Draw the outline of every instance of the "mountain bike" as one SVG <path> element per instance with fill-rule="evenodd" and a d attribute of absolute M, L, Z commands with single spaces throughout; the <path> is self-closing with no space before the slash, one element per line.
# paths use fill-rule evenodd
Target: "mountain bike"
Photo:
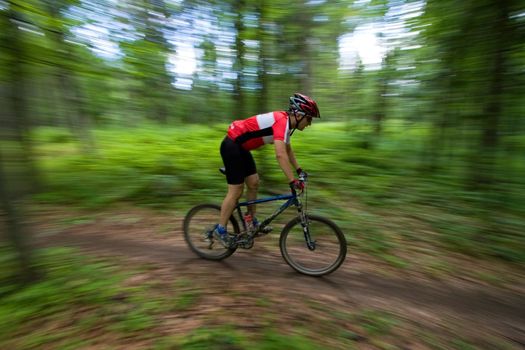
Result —
<path fill-rule="evenodd" d="M 213 260 L 222 260 L 232 255 L 238 248 L 251 249 L 254 245 L 255 239 L 264 235 L 265 230 L 272 221 L 291 206 L 297 207 L 298 215 L 286 224 L 280 233 L 279 246 L 281 254 L 287 264 L 300 273 L 312 276 L 320 276 L 328 274 L 338 269 L 345 260 L 347 249 L 347 243 L 344 235 L 339 227 L 332 221 L 322 216 L 308 213 L 307 189 L 308 183 L 306 178 L 301 178 L 304 184 L 304 189 L 299 191 L 292 188 L 290 194 L 285 194 L 248 201 L 238 202 L 230 218 L 227 227 L 230 237 L 231 244 L 226 247 L 214 238 L 213 231 L 220 218 L 220 206 L 215 204 L 202 204 L 194 207 L 186 214 L 183 224 L 184 237 L 191 250 L 204 259 Z M 256 204 L 271 202 L 281 200 L 286 201 L 275 212 L 265 219 L 256 227 L 246 220 L 243 214 L 243 208 Z"/>

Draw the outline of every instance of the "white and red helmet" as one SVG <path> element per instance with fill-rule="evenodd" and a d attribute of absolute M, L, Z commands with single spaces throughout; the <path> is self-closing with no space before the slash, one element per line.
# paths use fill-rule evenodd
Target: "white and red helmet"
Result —
<path fill-rule="evenodd" d="M 300 114 L 315 118 L 321 118 L 320 113 L 317 104 L 314 100 L 307 96 L 299 93 L 295 93 L 294 95 L 289 98 L 290 102 L 290 110 Z"/>

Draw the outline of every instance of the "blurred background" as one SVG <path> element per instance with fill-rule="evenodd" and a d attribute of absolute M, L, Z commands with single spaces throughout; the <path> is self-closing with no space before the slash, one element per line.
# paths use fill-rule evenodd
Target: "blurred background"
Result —
<path fill-rule="evenodd" d="M 398 267 L 408 264 L 399 250 L 408 250 L 413 241 L 429 243 L 432 249 L 521 265 L 525 262 L 525 56 L 525 3 L 518 0 L 429 0 L 283 1 L 271 0 L 206 1 L 176 0 L 0 0 L 0 186 L 3 210 L 2 236 L 27 276 L 32 276 L 28 215 L 43 208 L 106 210 L 119 203 L 173 210 L 180 216 L 194 203 L 222 200 L 226 185 L 216 170 L 221 164 L 218 148 L 230 122 L 268 111 L 287 109 L 289 96 L 297 91 L 314 97 L 323 117 L 302 133 L 295 133 L 292 142 L 300 163 L 312 176 L 312 207 L 339 222 L 356 249 L 378 256 Z M 274 159 L 271 147 L 254 153 L 262 178 L 261 192 L 286 191 L 286 182 Z"/>
<path fill-rule="evenodd" d="M 525 127 L 523 95 L 525 87 L 525 9 L 521 1 L 294 1 L 283 7 L 278 1 L 170 1 L 166 0 L 86 1 L 12 1 L 0 1 L 2 177 L 2 196 L 8 215 L 16 219 L 14 203 L 30 194 L 35 201 L 86 206 L 107 205 L 120 200 L 151 204 L 187 203 L 223 193 L 225 184 L 214 172 L 221 163 L 217 148 L 230 121 L 273 110 L 286 109 L 288 96 L 297 91 L 313 96 L 320 106 L 322 120 L 293 140 L 301 163 L 317 177 L 325 209 L 351 221 L 340 202 L 352 198 L 373 205 L 417 210 L 444 211 L 429 218 L 455 248 L 524 262 Z M 270 150 L 256 153 L 265 188 L 283 181 Z M 18 242 L 20 235 L 14 233 L 10 240 Z"/>

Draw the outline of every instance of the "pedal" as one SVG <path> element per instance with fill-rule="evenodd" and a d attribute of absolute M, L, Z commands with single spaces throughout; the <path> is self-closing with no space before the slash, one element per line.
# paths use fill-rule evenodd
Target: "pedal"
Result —
<path fill-rule="evenodd" d="M 271 232 L 274 229 L 270 226 L 266 226 L 258 230 L 255 236 L 258 237 L 264 236 Z"/>

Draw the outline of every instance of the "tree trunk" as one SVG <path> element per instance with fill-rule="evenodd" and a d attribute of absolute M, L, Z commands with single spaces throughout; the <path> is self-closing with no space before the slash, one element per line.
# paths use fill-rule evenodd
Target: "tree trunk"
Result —
<path fill-rule="evenodd" d="M 374 136 L 376 139 L 380 137 L 382 130 L 382 123 L 385 117 L 386 113 L 387 104 L 386 103 L 386 96 L 388 89 L 388 79 L 382 77 L 379 81 L 379 87 L 378 91 L 377 100 L 376 110 L 373 116 L 374 132 Z"/>
<path fill-rule="evenodd" d="M 27 97 L 25 89 L 25 77 L 24 60 L 25 54 L 24 47 L 19 30 L 13 21 L 19 18 L 19 14 L 11 9 L 7 11 L 6 23 L 6 27 L 9 34 L 5 43 L 9 60 L 8 69 L 7 100 L 8 107 L 4 112 L 8 120 L 4 121 L 9 128 L 13 128 L 15 137 L 22 149 L 20 156 L 23 164 L 24 175 L 27 186 L 23 189 L 32 193 L 36 193 L 40 187 L 38 170 L 33 160 L 33 145 L 29 133 L 31 123 L 27 108 Z"/>
<path fill-rule="evenodd" d="M 268 41 L 265 32 L 265 28 L 267 19 L 266 8 L 263 0 L 260 1 L 258 7 L 259 19 L 258 39 L 260 44 L 258 78 L 260 89 L 259 97 L 257 101 L 257 113 L 262 113 L 267 112 L 268 106 L 269 90 L 267 74 L 268 68 L 268 59 L 269 55 L 268 48 Z"/>
<path fill-rule="evenodd" d="M 478 170 L 474 172 L 474 182 L 475 186 L 493 183 L 495 181 L 493 171 L 496 154 L 494 154 L 499 144 L 499 138 L 498 136 L 500 115 L 502 112 L 505 67 L 508 55 L 510 37 L 509 28 L 509 18 L 510 14 L 509 3 L 507 0 L 501 0 L 494 4 L 496 11 L 494 25 L 490 28 L 493 32 L 491 38 L 491 42 L 493 49 L 491 56 L 491 65 L 489 85 L 481 122 L 482 131 L 479 152 L 475 160 L 473 168 Z"/>
<path fill-rule="evenodd" d="M 8 192 L 7 175 L 4 165 L 2 152 L 0 150 L 0 193 L 1 209 L 6 214 L 7 236 L 8 241 L 16 251 L 20 269 L 20 274 L 22 282 L 33 282 L 37 275 L 31 263 L 31 249 L 28 243 L 28 231 L 23 222 L 23 216 L 19 205 L 17 205 L 16 196 L 11 193 L 16 191 L 16 187 L 12 187 L 11 192 Z"/>
<path fill-rule="evenodd" d="M 303 66 L 303 70 L 300 76 L 300 86 L 301 92 L 307 95 L 311 96 L 313 92 L 312 75 L 312 60 L 313 62 L 312 52 L 309 41 L 311 37 L 312 19 L 311 14 L 308 10 L 307 12 L 308 6 L 306 3 L 302 6 L 303 11 L 298 16 L 298 20 L 301 25 L 302 31 L 300 38 L 302 39 L 299 49 Z"/>
<path fill-rule="evenodd" d="M 66 66 L 66 62 L 75 62 L 76 58 L 66 43 L 63 29 L 60 27 L 47 31 L 55 45 L 55 49 L 58 54 L 58 58 L 56 66 L 56 73 L 58 81 L 68 108 L 74 111 L 73 116 L 69 114 L 67 109 L 69 125 L 73 133 L 80 142 L 82 149 L 85 153 L 93 153 L 95 150 L 95 143 L 90 130 L 90 121 L 87 115 L 83 96 L 79 85 L 75 80 L 73 71 Z M 60 24 L 61 18 L 60 9 L 56 7 L 53 3 L 49 3 L 48 8 L 49 16 Z"/>
<path fill-rule="evenodd" d="M 244 29 L 243 17 L 245 5 L 245 0 L 240 0 L 235 2 L 235 7 L 234 12 L 237 16 L 235 22 L 235 28 L 237 33 L 236 38 L 236 57 L 235 70 L 237 74 L 237 77 L 234 84 L 234 96 L 235 100 L 234 109 L 234 115 L 236 119 L 243 118 L 245 111 L 245 101 L 242 84 L 243 80 L 244 61 L 245 49 L 244 43 L 242 39 L 244 35 Z"/>
<path fill-rule="evenodd" d="M 5 41 L 0 44 L 5 48 L 7 79 L 5 86 L 7 98 L 2 108 L 2 117 L 0 121 L 1 131 L 0 139 L 10 143 L 8 147 L 0 147 L 0 210 L 5 213 L 6 239 L 16 252 L 20 269 L 19 275 L 24 282 L 34 281 L 36 275 L 31 263 L 31 249 L 28 243 L 28 230 L 25 226 L 20 204 L 28 192 L 33 193 L 38 189 L 38 177 L 36 167 L 33 161 L 33 146 L 29 137 L 30 126 L 25 85 L 25 71 L 24 62 L 26 61 L 25 46 L 15 21 L 20 19 L 20 14 L 8 7 L 7 11 L 0 12 L 1 28 L 6 29 Z M 16 164 L 7 163 L 6 159 L 12 160 Z"/>
<path fill-rule="evenodd" d="M 260 88 L 257 100 L 256 110 L 254 114 L 267 113 L 269 108 L 269 83 L 267 74 L 268 68 L 268 59 L 269 55 L 268 48 L 268 38 L 266 33 L 267 9 L 263 0 L 258 2 L 257 9 L 259 16 L 259 22 L 257 34 L 257 39 L 259 42 L 259 56 L 258 77 L 258 81 Z M 267 175 L 270 168 L 267 154 L 262 151 L 255 153 L 257 164 L 258 172 L 261 182 L 268 184 L 269 183 L 269 179 Z"/>

